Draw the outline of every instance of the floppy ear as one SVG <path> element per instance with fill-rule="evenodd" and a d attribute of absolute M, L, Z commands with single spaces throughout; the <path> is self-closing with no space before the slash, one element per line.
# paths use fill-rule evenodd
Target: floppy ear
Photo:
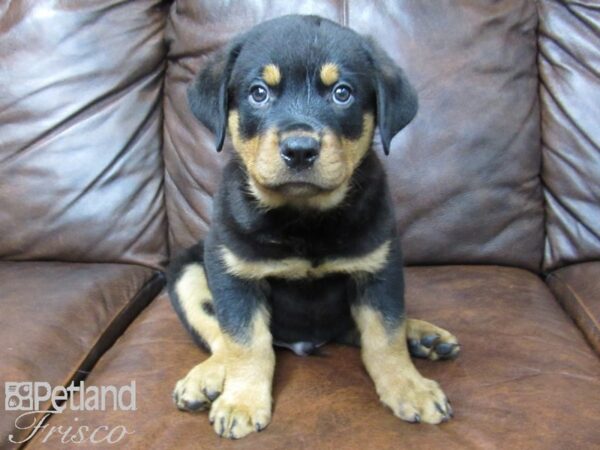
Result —
<path fill-rule="evenodd" d="M 416 92 L 409 82 L 403 70 L 371 39 L 367 39 L 368 47 L 376 73 L 375 79 L 376 109 L 377 121 L 385 155 L 389 154 L 390 143 L 393 137 L 415 117 L 418 109 L 418 101 Z"/>
<path fill-rule="evenodd" d="M 228 85 L 234 63 L 241 49 L 241 43 L 237 42 L 218 51 L 208 59 L 205 67 L 197 76 L 187 90 L 187 95 L 190 108 L 196 118 L 214 134 L 216 139 L 216 150 L 220 152 L 224 142 L 226 132 L 228 109 Z"/>

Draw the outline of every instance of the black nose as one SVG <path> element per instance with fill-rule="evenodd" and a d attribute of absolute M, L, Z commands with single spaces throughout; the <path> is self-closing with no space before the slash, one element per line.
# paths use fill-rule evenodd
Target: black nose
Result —
<path fill-rule="evenodd" d="M 298 170 L 305 169 L 311 166 L 319 156 L 319 143 L 315 138 L 308 136 L 291 136 L 284 139 L 280 145 L 280 153 L 282 158 L 288 167 Z"/>

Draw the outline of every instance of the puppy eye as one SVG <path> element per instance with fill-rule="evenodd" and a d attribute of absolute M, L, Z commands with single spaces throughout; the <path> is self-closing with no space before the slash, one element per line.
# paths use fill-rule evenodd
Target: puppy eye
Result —
<path fill-rule="evenodd" d="M 332 97 L 334 102 L 339 105 L 345 106 L 349 104 L 353 99 L 352 91 L 351 87 L 346 84 L 341 83 L 336 85 L 333 89 L 333 93 Z"/>
<path fill-rule="evenodd" d="M 269 99 L 269 92 L 267 87 L 261 84 L 257 84 L 251 87 L 250 92 L 249 98 L 250 102 L 256 106 L 263 106 Z"/>

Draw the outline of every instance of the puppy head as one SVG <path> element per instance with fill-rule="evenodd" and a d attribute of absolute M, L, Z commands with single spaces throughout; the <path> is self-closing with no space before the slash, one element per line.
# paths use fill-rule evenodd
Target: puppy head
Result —
<path fill-rule="evenodd" d="M 401 69 L 374 43 L 349 29 L 315 16 L 285 16 L 261 24 L 235 39 L 229 47 L 215 54 L 187 91 L 189 100 L 194 115 L 215 134 L 217 150 L 221 149 L 228 128 L 233 144 L 247 170 L 251 191 L 264 206 L 275 207 L 287 204 L 312 206 L 322 209 L 333 207 L 343 199 L 353 172 L 370 148 L 375 124 L 379 127 L 383 148 L 387 155 L 392 137 L 411 121 L 417 111 L 417 97 Z"/>

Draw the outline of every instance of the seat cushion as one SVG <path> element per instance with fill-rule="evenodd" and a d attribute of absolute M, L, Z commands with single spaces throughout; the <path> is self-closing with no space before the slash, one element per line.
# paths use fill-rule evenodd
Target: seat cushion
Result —
<path fill-rule="evenodd" d="M 600 355 L 600 261 L 572 265 L 553 272 L 547 277 L 547 283 L 561 304 L 577 324 L 596 352 Z"/>
<path fill-rule="evenodd" d="M 148 302 L 157 295 L 164 283 L 161 273 L 147 268 L 116 264 L 89 264 L 46 262 L 0 262 L 1 313 L 0 318 L 0 379 L 4 382 L 45 382 L 52 386 L 66 386 L 73 380 L 81 380 L 101 355 Z M 25 430 L 15 431 L 15 419 L 25 411 L 6 411 L 6 395 L 2 388 L 2 412 L 0 416 L 0 448 L 8 445 L 8 435 L 13 434 L 13 440 L 17 441 L 28 435 Z M 43 402 L 39 410 L 47 410 L 50 402 Z M 28 418 L 24 423 L 30 423 L 33 418 Z"/>
<path fill-rule="evenodd" d="M 437 267 L 408 269 L 407 274 L 409 311 L 411 315 L 432 321 L 453 331 L 461 341 L 464 350 L 457 360 L 445 362 L 418 361 L 417 365 L 424 375 L 439 381 L 452 401 L 456 416 L 451 422 L 439 426 L 407 424 L 396 418 L 379 403 L 371 381 L 362 366 L 358 349 L 331 345 L 325 347 L 325 357 L 299 357 L 287 351 L 278 351 L 274 388 L 274 414 L 272 423 L 264 432 L 233 442 L 218 438 L 210 427 L 206 413 L 193 414 L 177 411 L 170 395 L 176 381 L 207 356 L 193 344 L 176 317 L 164 293 L 151 304 L 102 358 L 87 379 L 86 386 L 124 386 L 136 382 L 136 411 L 105 411 L 66 411 L 51 418 L 48 427 L 86 425 L 91 431 L 100 426 L 127 428 L 119 444 L 131 448 L 307 448 L 379 448 L 588 448 L 600 440 L 600 362 L 539 278 L 525 271 L 496 267 Z M 59 438 L 39 432 L 30 448 L 63 448 Z M 121 437 L 121 429 L 113 437 Z"/>

